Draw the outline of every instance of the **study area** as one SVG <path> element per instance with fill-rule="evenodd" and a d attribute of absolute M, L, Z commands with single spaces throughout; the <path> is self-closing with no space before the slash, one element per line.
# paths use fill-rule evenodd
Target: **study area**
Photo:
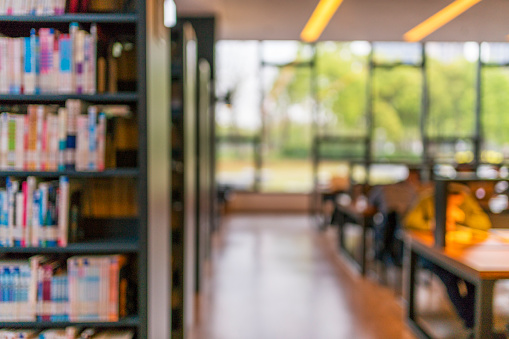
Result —
<path fill-rule="evenodd" d="M 0 0 L 0 339 L 318 339 L 509 338 L 509 122 L 506 111 L 509 106 L 509 2 L 505 0 L 242 0 Z"/>

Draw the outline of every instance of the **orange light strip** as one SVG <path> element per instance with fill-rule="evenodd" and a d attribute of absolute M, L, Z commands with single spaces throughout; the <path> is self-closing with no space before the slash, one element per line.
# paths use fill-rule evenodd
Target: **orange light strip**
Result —
<path fill-rule="evenodd" d="M 457 0 L 452 3 L 440 11 L 403 35 L 404 40 L 410 42 L 416 42 L 421 40 L 458 16 L 482 0 Z"/>
<path fill-rule="evenodd" d="M 344 0 L 321 0 L 318 4 L 300 35 L 302 40 L 309 43 L 318 40 L 318 39 L 334 14 L 343 1 Z"/>

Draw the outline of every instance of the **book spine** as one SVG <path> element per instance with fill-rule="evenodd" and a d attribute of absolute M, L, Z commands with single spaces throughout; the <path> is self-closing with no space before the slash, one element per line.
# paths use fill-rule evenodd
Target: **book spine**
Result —
<path fill-rule="evenodd" d="M 91 46 L 90 51 L 90 60 L 89 77 L 89 81 L 88 94 L 95 94 L 97 91 L 97 43 L 98 39 L 97 34 L 97 26 L 94 22 L 91 26 L 90 33 Z"/>
<path fill-rule="evenodd" d="M 60 180 L 60 185 L 59 189 L 60 193 L 59 197 L 58 216 L 58 226 L 59 230 L 58 243 L 59 246 L 64 247 L 68 245 L 69 219 L 69 203 L 70 199 L 69 184 L 69 179 L 65 176 L 61 176 L 59 180 Z"/>
<path fill-rule="evenodd" d="M 38 246 L 38 240 L 35 233 L 33 229 L 34 225 L 33 224 L 34 202 L 34 196 L 36 188 L 36 181 L 35 177 L 29 176 L 27 179 L 27 187 L 26 208 L 25 212 L 26 214 L 27 236 L 26 234 L 27 243 L 34 247 Z"/>
<path fill-rule="evenodd" d="M 61 171 L 65 170 L 65 166 L 66 162 L 65 163 L 66 140 L 67 135 L 66 131 L 67 127 L 67 108 L 59 108 L 58 115 L 58 170 Z"/>
<path fill-rule="evenodd" d="M 85 32 L 79 29 L 76 34 L 76 39 L 75 66 L 76 88 L 76 93 L 80 94 L 84 94 L 84 88 L 85 80 L 84 76 L 85 60 Z"/>
<path fill-rule="evenodd" d="M 13 245 L 16 247 L 25 247 L 24 244 L 23 234 L 24 232 L 23 224 L 24 204 L 24 196 L 23 192 L 17 192 L 15 195 L 15 208 L 14 206 L 15 214 L 14 218 L 13 237 Z"/>
<path fill-rule="evenodd" d="M 15 117 L 16 129 L 15 136 L 16 140 L 15 145 L 15 162 L 14 169 L 21 171 L 24 169 L 25 151 L 25 116 L 19 115 Z"/>
<path fill-rule="evenodd" d="M 58 134 L 59 126 L 59 116 L 52 114 L 48 116 L 47 120 L 48 130 L 48 153 L 47 166 L 47 170 L 52 171 L 56 171 L 58 168 L 57 163 L 58 165 L 59 145 L 59 138 Z"/>
<path fill-rule="evenodd" d="M 44 152 L 43 146 L 44 142 L 44 125 L 46 113 L 46 108 L 42 105 L 38 105 L 36 113 L 36 139 L 34 159 L 35 163 L 35 170 L 42 170 L 42 165 L 44 160 L 44 156 L 43 152 Z"/>
<path fill-rule="evenodd" d="M 58 93 L 60 85 L 59 85 L 60 61 L 59 41 L 60 33 L 56 30 L 55 33 L 53 37 L 53 64 L 51 76 L 52 81 L 51 85 L 51 89 L 52 93 Z"/>
<path fill-rule="evenodd" d="M 37 169 L 36 164 L 37 138 L 37 114 L 38 106 L 34 105 L 28 105 L 28 141 L 26 158 L 27 165 L 27 169 L 31 171 Z"/>
<path fill-rule="evenodd" d="M 8 138 L 7 161 L 7 169 L 11 170 L 15 168 L 16 160 L 16 119 L 15 115 L 11 114 L 8 114 L 8 123 L 7 121 L 8 129 Z"/>
<path fill-rule="evenodd" d="M 76 148 L 76 170 L 83 171 L 87 170 L 88 160 L 89 142 L 88 131 L 89 133 L 88 124 L 88 117 L 85 115 L 79 115 L 77 118 L 77 125 Z"/>
<path fill-rule="evenodd" d="M 9 146 L 9 113 L 0 113 L 0 132 L 1 130 L 0 137 L 0 168 L 3 170 L 8 170 L 8 165 L 7 158 Z"/>
<path fill-rule="evenodd" d="M 97 136 L 97 171 L 105 171 L 105 160 L 106 138 L 106 125 L 107 121 L 105 112 L 101 112 L 98 117 Z"/>
<path fill-rule="evenodd" d="M 53 29 L 47 28 L 39 28 L 40 48 L 40 84 L 42 93 L 51 93 L 51 89 L 53 85 L 51 76 L 53 71 L 53 67 L 54 33 Z"/>
<path fill-rule="evenodd" d="M 0 93 L 5 94 L 9 93 L 9 87 L 10 83 L 9 78 L 8 55 L 8 38 L 0 37 Z"/>
<path fill-rule="evenodd" d="M 77 53 L 78 55 L 77 48 L 77 37 L 79 29 L 79 27 L 78 23 L 74 22 L 70 23 L 69 32 L 72 48 L 71 64 L 72 82 L 72 91 L 73 93 L 77 92 L 76 89 L 77 88 L 76 81 L 76 73 Z"/>
<path fill-rule="evenodd" d="M 9 40 L 10 44 L 9 51 L 11 59 L 12 75 L 11 79 L 10 92 L 12 94 L 22 94 L 22 80 L 23 66 L 22 61 L 23 55 L 23 46 L 24 38 L 13 38 Z"/>
<path fill-rule="evenodd" d="M 68 100 L 66 104 L 67 110 L 67 117 L 66 156 L 66 170 L 74 170 L 76 162 L 76 144 L 77 118 L 81 111 L 81 104 L 79 100 Z"/>
<path fill-rule="evenodd" d="M 6 235 L 7 213 L 7 200 L 6 191 L 4 190 L 0 190 L 0 247 L 6 247 L 7 245 L 6 240 L 7 236 Z"/>
<path fill-rule="evenodd" d="M 40 221 L 42 194 L 41 190 L 37 188 L 34 191 L 33 197 L 32 214 L 32 224 L 31 222 L 32 230 L 31 228 L 32 236 L 32 247 L 41 247 L 41 225 Z"/>
<path fill-rule="evenodd" d="M 35 94 L 35 86 L 36 80 L 35 67 L 32 67 L 32 58 L 33 60 L 32 51 L 32 41 L 31 37 L 26 37 L 28 38 L 24 38 L 24 56 L 25 54 L 24 63 L 24 94 Z"/>
<path fill-rule="evenodd" d="M 97 130 L 96 132 L 97 126 L 97 106 L 90 106 L 88 110 L 88 148 L 87 169 L 92 171 L 97 170 Z"/>
<path fill-rule="evenodd" d="M 62 34 L 59 38 L 59 59 L 60 63 L 59 78 L 59 93 L 73 93 L 73 73 L 72 69 L 73 57 L 73 48 L 72 41 L 70 35 L 66 34 Z"/>
<path fill-rule="evenodd" d="M 39 183 L 40 197 L 39 221 L 39 247 L 46 247 L 47 231 L 46 217 L 48 212 L 48 183 Z"/>

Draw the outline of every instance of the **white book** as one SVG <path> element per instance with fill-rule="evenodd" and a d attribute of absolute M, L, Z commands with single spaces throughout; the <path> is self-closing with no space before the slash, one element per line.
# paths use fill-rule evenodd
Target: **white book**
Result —
<path fill-rule="evenodd" d="M 8 55 L 8 38 L 0 37 L 0 93 L 5 94 L 9 93 L 9 86 L 10 82 L 9 78 Z"/>
<path fill-rule="evenodd" d="M 76 150 L 76 171 L 85 171 L 88 169 L 89 149 L 89 142 L 88 119 L 88 115 L 79 115 L 76 120 L 77 122 Z"/>
<path fill-rule="evenodd" d="M 45 159 L 45 154 L 43 154 L 44 130 L 44 125 L 46 113 L 46 107 L 42 105 L 38 105 L 36 113 L 36 151 L 34 156 L 35 164 L 35 170 L 41 170 L 43 163 Z"/>
<path fill-rule="evenodd" d="M 0 0 L 0 15 L 6 15 L 6 0 Z"/>
<path fill-rule="evenodd" d="M 85 85 L 84 67 L 85 59 L 85 38 L 86 36 L 84 31 L 80 30 L 76 33 L 76 39 L 75 62 L 75 69 L 76 89 L 76 93 L 80 94 L 84 93 Z"/>
<path fill-rule="evenodd" d="M 15 197 L 15 216 L 12 231 L 13 244 L 20 244 L 23 240 L 23 224 L 24 196 L 23 192 L 16 192 Z"/>
<path fill-rule="evenodd" d="M 23 38 L 13 38 L 9 40 L 9 54 L 11 57 L 11 65 L 10 63 L 11 71 L 11 75 L 10 94 L 21 94 L 22 83 L 23 65 Z"/>
<path fill-rule="evenodd" d="M 36 2 L 36 8 L 35 15 L 39 16 L 43 15 L 44 9 L 44 5 L 43 0 L 39 0 L 37 1 Z"/>

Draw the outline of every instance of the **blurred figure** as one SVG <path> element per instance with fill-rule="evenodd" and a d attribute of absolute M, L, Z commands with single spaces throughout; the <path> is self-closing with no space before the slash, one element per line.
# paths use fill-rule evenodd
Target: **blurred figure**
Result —
<path fill-rule="evenodd" d="M 397 231 L 401 226 L 401 220 L 404 218 L 410 207 L 417 197 L 421 189 L 420 170 L 413 168 L 409 170 L 408 177 L 403 181 L 394 184 L 375 186 L 370 190 L 368 200 L 369 206 L 377 211 L 377 217 L 375 217 L 375 258 L 386 265 L 393 265 L 400 266 L 402 259 L 402 242 L 396 238 Z"/>
<path fill-rule="evenodd" d="M 466 186 L 456 183 L 449 183 L 448 190 L 446 217 L 446 225 L 447 231 L 452 231 L 456 230 L 456 226 L 459 225 L 481 230 L 488 230 L 492 226 L 489 218 L 479 205 Z M 421 258 L 422 267 L 430 270 L 440 278 L 445 285 L 448 295 L 458 314 L 462 319 L 466 327 L 470 329 L 473 328 L 474 320 L 475 286 L 469 282 L 464 280 L 423 258 Z M 416 204 L 407 215 L 403 222 L 405 228 L 424 231 L 433 231 L 435 227 L 434 190 L 430 189 L 421 195 Z"/>

